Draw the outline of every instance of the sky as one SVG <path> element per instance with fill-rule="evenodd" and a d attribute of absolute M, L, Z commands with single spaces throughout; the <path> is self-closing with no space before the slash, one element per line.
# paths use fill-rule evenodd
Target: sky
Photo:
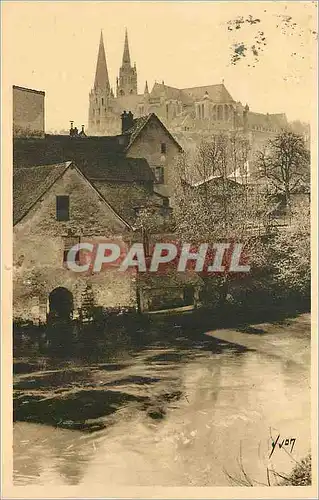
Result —
<path fill-rule="evenodd" d="M 315 2 L 155 2 L 6 2 L 2 3 L 2 27 L 3 69 L 8 85 L 17 85 L 46 91 L 46 131 L 68 129 L 72 119 L 78 127 L 88 121 L 88 96 L 93 84 L 100 32 L 103 31 L 107 62 L 111 86 L 115 89 L 115 83 L 122 57 L 125 27 L 128 31 L 131 59 L 137 65 L 139 93 L 143 91 L 147 79 L 150 91 L 155 81 L 179 88 L 222 83 L 223 82 L 234 99 L 248 105 L 252 111 L 275 113 L 285 112 L 290 120 L 310 121 L 314 100 L 316 57 L 317 6 Z M 255 43 L 258 31 L 262 31 L 266 40 L 263 51 L 254 62 L 251 52 L 232 65 L 233 44 L 243 42 L 249 46 Z M 261 20 L 255 24 L 244 23 L 239 29 L 228 30 L 228 22 L 240 16 L 246 19 L 250 15 Z M 284 16 L 292 17 L 287 26 Z"/>

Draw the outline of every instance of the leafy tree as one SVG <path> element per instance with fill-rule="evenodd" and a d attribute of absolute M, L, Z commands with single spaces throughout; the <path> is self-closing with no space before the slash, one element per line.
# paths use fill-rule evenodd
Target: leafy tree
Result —
<path fill-rule="evenodd" d="M 311 268 L 310 237 L 310 208 L 309 203 L 299 203 L 299 207 L 292 210 L 292 223 L 283 230 L 277 233 L 275 237 L 273 238 L 269 247 L 268 260 L 272 267 L 272 271 L 275 283 L 279 288 L 287 297 L 297 294 L 301 296 L 310 297 Z"/>
<path fill-rule="evenodd" d="M 270 190 L 276 194 L 282 195 L 284 199 L 286 207 L 290 210 L 292 194 L 309 185 L 310 179 L 310 153 L 305 144 L 303 137 L 291 131 L 283 131 L 273 139 L 270 139 L 263 150 L 258 152 L 256 162 L 260 178 L 264 179 Z"/>

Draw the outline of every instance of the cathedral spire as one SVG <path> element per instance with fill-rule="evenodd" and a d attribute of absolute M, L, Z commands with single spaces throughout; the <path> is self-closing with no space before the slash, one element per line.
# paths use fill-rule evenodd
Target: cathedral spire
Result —
<path fill-rule="evenodd" d="M 129 48 L 128 37 L 127 28 L 125 31 L 125 35 L 124 48 L 122 62 L 122 66 L 131 66 L 130 55 Z"/>
<path fill-rule="evenodd" d="M 144 94 L 149 94 L 148 85 L 148 84 L 147 80 L 146 80 L 144 92 Z"/>
<path fill-rule="evenodd" d="M 96 69 L 94 85 L 94 90 L 98 90 L 97 89 L 105 91 L 110 92 L 110 87 L 107 66 L 105 52 L 103 38 L 102 30 L 101 29 L 100 41 Z"/>

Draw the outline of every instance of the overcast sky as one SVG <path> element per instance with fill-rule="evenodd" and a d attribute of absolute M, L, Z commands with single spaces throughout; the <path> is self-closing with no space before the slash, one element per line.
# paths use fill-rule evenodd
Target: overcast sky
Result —
<path fill-rule="evenodd" d="M 316 38 L 312 31 L 316 31 L 316 7 L 314 2 L 102 2 L 14 2 L 2 3 L 4 69 L 7 73 L 9 83 L 46 91 L 46 130 L 68 128 L 70 119 L 78 125 L 87 124 L 88 112 L 88 94 L 93 84 L 100 32 L 103 31 L 110 82 L 113 89 L 122 57 L 125 26 L 128 30 L 131 58 L 137 65 L 139 92 L 143 91 L 146 78 L 151 89 L 155 80 L 172 86 L 183 87 L 224 83 L 234 99 L 249 104 L 251 110 L 258 112 L 286 112 L 289 119 L 310 120 L 313 99 Z M 259 30 L 265 33 L 266 47 L 253 68 L 253 57 L 249 55 L 235 65 L 231 64 L 232 44 L 243 41 L 251 46 Z M 227 22 L 239 16 L 246 18 L 249 14 L 260 19 L 259 23 L 231 31 L 227 30 Z M 283 15 L 293 17 L 286 27 Z"/>

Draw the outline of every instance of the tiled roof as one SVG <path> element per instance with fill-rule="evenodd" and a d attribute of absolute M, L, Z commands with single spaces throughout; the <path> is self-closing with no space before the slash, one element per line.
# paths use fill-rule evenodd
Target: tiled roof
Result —
<path fill-rule="evenodd" d="M 51 136 L 44 139 L 26 140 L 20 140 L 16 139 L 14 142 L 14 169 L 19 168 L 32 167 L 35 165 L 50 165 L 60 163 L 67 161 L 71 161 L 87 175 L 96 178 L 101 178 L 112 181 L 129 182 L 135 181 L 146 182 L 154 180 L 154 176 L 146 160 L 142 158 L 126 158 L 124 150 L 126 143 L 120 144 L 120 137 L 90 137 L 83 139 L 73 139 L 68 136 Z"/>
<path fill-rule="evenodd" d="M 132 158 L 121 155 L 110 154 L 98 156 L 93 155 L 89 158 L 76 158 L 75 161 L 76 166 L 91 180 L 100 180 L 125 183 L 136 182 L 154 182 L 155 180 L 154 175 L 146 159 L 142 158 Z"/>
<path fill-rule="evenodd" d="M 130 139 L 125 151 L 129 150 L 129 149 L 145 126 L 151 119 L 155 119 L 162 127 L 170 137 L 175 143 L 180 150 L 182 149 L 178 142 L 176 140 L 155 113 L 148 113 L 150 114 L 134 119 L 133 122 L 133 126 L 124 133 L 124 135 L 129 135 Z"/>
<path fill-rule="evenodd" d="M 155 83 L 152 90 L 150 94 L 150 99 L 155 99 L 159 98 L 163 96 L 167 99 L 177 100 L 181 101 L 185 104 L 191 104 L 192 101 L 189 98 L 187 94 L 182 91 L 184 90 L 158 83 Z"/>
<path fill-rule="evenodd" d="M 137 118 L 133 120 L 133 125 L 131 128 L 124 132 L 124 135 L 130 135 L 130 139 L 129 141 L 128 148 L 132 145 L 136 138 L 149 120 L 152 114 L 150 112 L 150 114 Z"/>
<path fill-rule="evenodd" d="M 48 135 L 43 139 L 14 139 L 13 148 L 13 161 L 14 167 L 24 167 L 38 165 L 46 165 L 74 160 L 75 156 L 80 157 L 91 156 L 92 154 L 119 153 L 123 152 L 125 148 L 125 144 L 121 144 L 117 136 L 105 137 L 99 137 L 73 138 L 68 135 Z"/>
<path fill-rule="evenodd" d="M 203 99 L 205 94 L 215 103 L 221 103 L 234 102 L 233 98 L 231 97 L 224 84 L 220 84 L 187 88 L 179 89 L 162 84 L 156 83 L 155 84 L 150 95 L 151 98 L 159 98 L 163 96 L 166 99 L 172 99 L 181 101 L 185 105 L 191 104 L 195 101 Z"/>
<path fill-rule="evenodd" d="M 187 88 L 182 89 L 182 92 L 186 94 L 194 100 L 202 100 L 206 92 L 210 98 L 214 103 L 218 103 L 235 102 L 227 90 L 224 84 L 217 84 L 215 85 L 201 86 L 197 87 Z"/>
<path fill-rule="evenodd" d="M 14 171 L 13 182 L 13 222 L 15 224 L 21 220 L 32 207 L 66 170 L 70 166 L 71 162 L 65 162 L 58 164 L 37 166 L 35 167 L 21 168 Z"/>
<path fill-rule="evenodd" d="M 148 207 L 155 206 L 159 207 L 163 206 L 163 197 L 156 194 L 157 193 L 152 192 L 143 185 L 135 183 L 127 183 L 127 184 L 112 182 L 98 180 L 94 180 L 92 183 L 102 196 L 114 209 L 122 217 L 128 222 L 133 225 L 136 220 L 136 209 L 144 207 Z"/>

